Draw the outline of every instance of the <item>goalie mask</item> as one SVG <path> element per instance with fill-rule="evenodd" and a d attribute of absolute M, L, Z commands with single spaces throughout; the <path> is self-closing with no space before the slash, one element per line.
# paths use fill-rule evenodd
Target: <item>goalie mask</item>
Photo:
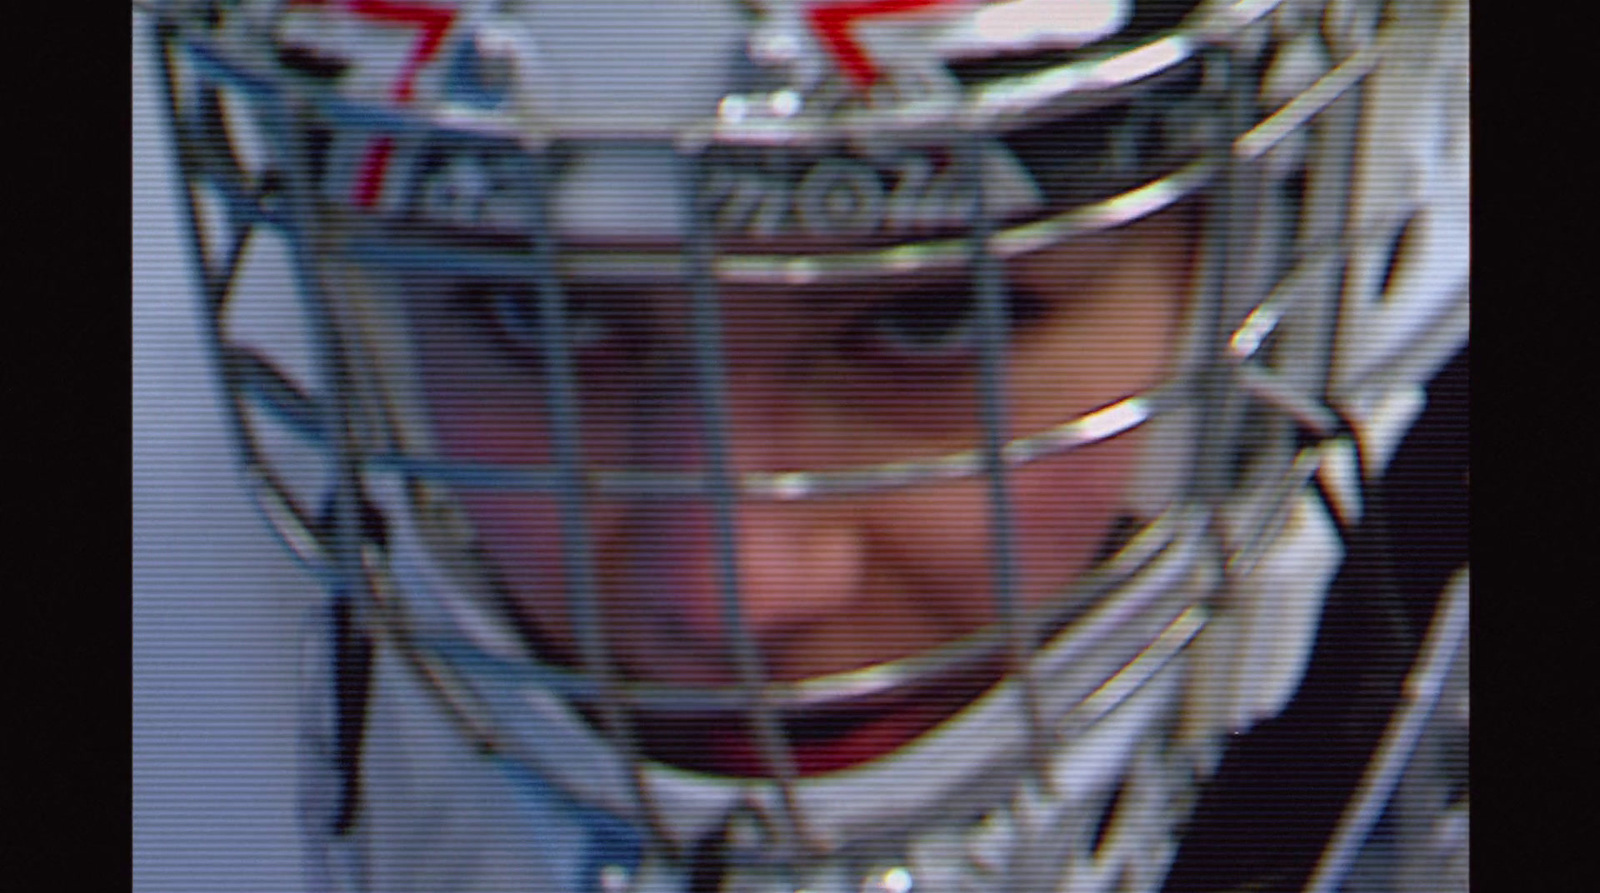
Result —
<path fill-rule="evenodd" d="M 215 351 L 252 487 L 274 528 L 328 585 L 331 603 L 308 640 L 306 812 L 318 883 L 359 889 L 782 890 L 1158 890 L 1200 791 L 1230 738 L 1283 711 L 1307 669 L 1325 595 L 1374 481 L 1420 408 L 1420 387 L 1466 339 L 1465 9 L 1454 3 L 924 0 L 596 3 L 526 0 L 249 0 L 167 3 L 156 16 Z M 1443 674 L 1463 630 L 1460 588 L 1444 599 L 1417 673 Z M 1335 884 L 1371 817 L 1354 808 L 1310 880 Z M 299 282 L 240 286 L 253 254 L 285 251 Z M 1381 804 L 1393 780 L 1376 771 L 1351 802 Z M 502 807 L 533 829 L 519 836 L 494 817 Z"/>

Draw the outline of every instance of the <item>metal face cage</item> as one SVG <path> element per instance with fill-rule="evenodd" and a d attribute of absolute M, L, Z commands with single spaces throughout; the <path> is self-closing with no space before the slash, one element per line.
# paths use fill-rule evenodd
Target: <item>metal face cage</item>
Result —
<path fill-rule="evenodd" d="M 1301 570 L 1290 605 L 1262 612 L 1250 595 L 1284 578 L 1274 554 L 1310 527 L 1306 493 L 1319 489 L 1341 527 L 1359 518 L 1363 452 L 1329 376 L 1356 250 L 1405 221 L 1358 219 L 1349 206 L 1365 82 L 1400 40 L 1379 30 L 1376 5 L 1338 4 L 1343 20 L 1310 3 L 1216 3 L 1127 41 L 972 80 L 956 102 L 859 109 L 823 121 L 751 111 L 783 104 L 784 90 L 730 93 L 711 116 L 666 134 L 534 130 L 506 104 L 460 97 L 431 104 L 358 102 L 288 64 L 273 37 L 275 7 L 170 3 L 154 16 L 215 363 L 224 383 L 245 473 L 271 526 L 329 588 L 345 666 L 387 648 L 414 672 L 478 749 L 540 780 L 622 855 L 585 863 L 581 883 L 607 890 L 681 885 L 704 875 L 795 890 L 841 873 L 847 887 L 941 889 L 935 860 L 915 854 L 948 829 L 925 815 L 817 817 L 846 785 L 800 772 L 785 726 L 786 713 L 889 693 L 982 659 L 1003 661 L 1007 680 L 972 705 L 944 748 L 982 750 L 981 766 L 913 801 L 979 828 L 1052 814 L 1060 840 L 1019 830 L 1001 858 L 963 857 L 969 876 L 1039 890 L 1080 868 L 1114 889 L 1154 889 L 1165 862 L 1125 867 L 1136 845 L 1169 839 L 1226 735 L 1278 710 L 1292 690 L 1305 659 L 1257 642 L 1276 623 L 1307 649 L 1330 566 Z M 719 293 L 728 288 L 867 283 L 913 274 L 962 275 L 973 287 L 978 356 L 976 441 L 968 449 L 845 468 L 734 470 Z M 877 493 L 967 477 L 986 482 L 996 622 L 944 647 L 856 670 L 796 681 L 771 681 L 743 616 L 735 534 L 742 505 Z M 1048 428 L 1006 437 L 1006 262 L 1049 245 L 1113 229 L 1188 201 L 1205 216 L 1183 343 L 1165 381 Z M 417 427 L 418 405 L 386 283 L 456 275 L 531 288 L 552 458 L 538 466 L 466 462 L 439 455 Z M 697 690 L 626 678 L 603 633 L 591 512 L 594 499 L 696 500 L 710 509 L 719 600 L 737 684 Z M 694 471 L 591 467 L 585 460 L 572 284 L 598 281 L 621 288 L 672 280 L 686 292 L 703 463 Z M 1018 597 L 1010 477 L 1019 469 L 1147 425 L 1178 433 L 1147 518 L 1067 594 L 1038 607 Z M 937 143 L 949 152 L 962 225 L 936 220 L 906 239 L 871 231 L 846 240 L 773 240 L 769 193 L 741 193 L 742 160 L 778 156 L 809 172 L 883 131 L 906 145 Z M 556 504 L 576 659 L 553 662 L 529 648 L 483 581 L 462 578 L 442 556 L 462 552 L 452 494 L 465 490 L 537 493 Z M 622 146 L 670 157 L 686 204 L 676 242 L 563 240 L 551 200 L 567 158 Z M 986 165 L 992 146 L 1035 128 L 1104 120 L 1100 150 L 1132 158 L 1087 172 L 1067 163 L 1027 215 L 993 201 Z M 640 712 L 723 713 L 746 725 L 761 757 L 757 777 L 710 781 L 653 763 L 637 735 Z M 253 244 L 272 238 L 291 256 L 308 351 L 266 349 L 249 335 L 234 281 Z M 345 774 L 312 820 L 341 836 L 360 826 L 360 685 L 349 686 L 325 746 Z M 1131 715 L 1152 740 L 1133 746 L 1114 790 L 1097 781 L 1088 799 L 1058 794 L 1091 740 L 1112 740 Z M 413 214 L 437 158 L 477 159 L 487 179 L 443 204 L 474 203 L 474 227 Z M 574 769 L 540 748 L 552 732 L 607 754 Z M 374 187 L 351 158 L 392 156 L 395 182 Z M 560 705 L 528 724 L 529 691 Z M 282 299 L 253 319 L 288 329 Z"/>

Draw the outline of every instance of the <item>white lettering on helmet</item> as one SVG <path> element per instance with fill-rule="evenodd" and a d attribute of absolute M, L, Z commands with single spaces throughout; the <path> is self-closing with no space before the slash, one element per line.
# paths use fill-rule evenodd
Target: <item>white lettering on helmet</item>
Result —
<path fill-rule="evenodd" d="M 879 173 L 861 161 L 848 158 L 837 157 L 823 159 L 810 168 L 795 192 L 795 207 L 797 220 L 801 228 L 811 235 L 868 234 L 882 227 L 884 200 L 884 190 Z"/>
<path fill-rule="evenodd" d="M 850 236 L 907 233 L 970 223 L 974 210 L 971 180 L 943 149 L 899 150 L 874 157 L 832 156 L 795 166 L 794 171 L 755 162 L 722 163 L 707 179 L 707 197 L 715 211 L 715 225 L 720 232 L 762 237 L 799 233 L 817 236 Z M 991 213 L 1002 219 L 1039 207 L 1043 202 L 1041 191 L 1021 163 L 1001 146 L 992 144 L 985 149 L 982 162 L 986 204 Z"/>

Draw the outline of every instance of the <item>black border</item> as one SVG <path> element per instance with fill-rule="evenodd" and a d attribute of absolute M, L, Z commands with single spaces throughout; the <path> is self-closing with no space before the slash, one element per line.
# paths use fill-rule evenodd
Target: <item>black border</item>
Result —
<path fill-rule="evenodd" d="M 1593 800 L 1583 780 L 1594 762 L 1596 629 L 1586 608 L 1600 574 L 1593 516 L 1599 471 L 1593 438 L 1598 331 L 1586 306 L 1596 299 L 1592 260 L 1600 253 L 1589 119 L 1594 48 L 1588 30 L 1563 21 L 1557 12 L 1481 1 L 1473 8 L 1473 364 L 1471 376 L 1472 735 L 1473 881 L 1477 889 L 1588 889 L 1592 872 L 1577 873 L 1580 858 L 1593 847 L 1587 819 Z"/>
<path fill-rule="evenodd" d="M 131 42 L 120 17 L 87 17 L 77 10 L 42 5 L 14 9 L 7 69 L 8 214 L 6 369 L 0 379 L 5 409 L 1 455 L 8 473 L 4 583 L 8 651 L 22 659 L 7 681 L 23 709 L 7 712 L 7 739 L 23 743 L 23 755 L 10 748 L 6 805 L 18 827 L 40 840 L 8 840 L 8 878 L 43 878 L 51 888 L 101 890 L 125 887 L 131 877 L 131 366 L 130 168 L 125 148 L 131 129 Z M 57 21 L 33 14 L 56 9 L 69 13 Z"/>

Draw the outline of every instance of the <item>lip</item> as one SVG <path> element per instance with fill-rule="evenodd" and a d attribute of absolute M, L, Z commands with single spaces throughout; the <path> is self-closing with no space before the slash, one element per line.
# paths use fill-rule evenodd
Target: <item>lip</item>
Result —
<path fill-rule="evenodd" d="M 892 691 L 838 704 L 785 713 L 777 717 L 785 744 L 798 775 L 809 776 L 850 769 L 886 755 L 928 732 L 975 700 L 1000 679 L 1001 663 L 987 660 L 983 665 L 963 667 Z M 643 710 L 635 712 L 630 721 L 644 757 L 687 770 L 708 774 L 746 778 L 772 777 L 777 774 L 765 754 L 751 714 L 732 710 L 669 714 Z M 586 710 L 592 721 L 596 719 L 595 711 Z"/>
<path fill-rule="evenodd" d="M 782 712 L 777 718 L 787 753 L 799 776 L 812 776 L 854 768 L 891 753 L 939 725 L 970 704 L 1001 679 L 1004 659 L 990 658 L 962 664 L 888 690 L 825 705 Z M 692 772 L 735 778 L 771 778 L 778 774 L 764 752 L 752 712 L 736 708 L 697 710 L 657 709 L 645 705 L 629 711 L 627 722 L 641 757 Z M 654 639 L 646 650 L 641 642 L 630 643 L 625 677 L 685 689 L 736 688 L 735 674 L 721 661 L 707 661 L 694 644 L 669 645 L 665 639 Z M 598 703 L 591 701 L 573 704 L 597 730 L 607 727 Z M 568 667 L 576 667 L 575 656 L 561 648 L 561 654 L 545 653 Z"/>

